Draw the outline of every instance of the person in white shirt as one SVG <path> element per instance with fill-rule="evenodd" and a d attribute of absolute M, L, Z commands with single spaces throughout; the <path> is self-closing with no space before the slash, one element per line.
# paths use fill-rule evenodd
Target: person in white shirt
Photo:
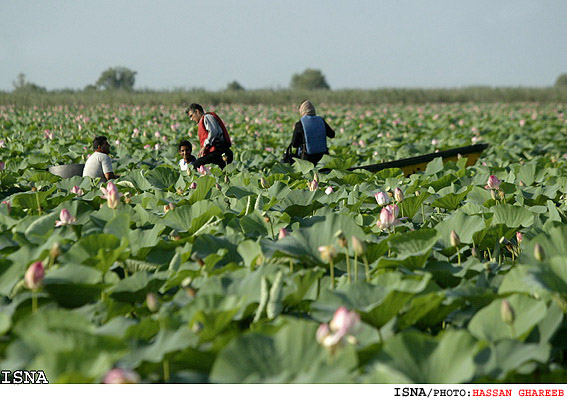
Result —
<path fill-rule="evenodd" d="M 182 140 L 178 146 L 178 151 L 182 158 L 179 162 L 180 170 L 185 172 L 188 168 L 189 164 L 193 163 L 196 159 L 192 154 L 192 144 L 187 140 Z"/>
<path fill-rule="evenodd" d="M 88 176 L 94 178 L 102 178 L 106 180 L 114 179 L 118 177 L 114 173 L 111 160 L 108 154 L 110 153 L 110 144 L 105 136 L 97 136 L 93 141 L 93 146 L 94 152 L 86 161 L 83 171 L 83 176 Z"/>

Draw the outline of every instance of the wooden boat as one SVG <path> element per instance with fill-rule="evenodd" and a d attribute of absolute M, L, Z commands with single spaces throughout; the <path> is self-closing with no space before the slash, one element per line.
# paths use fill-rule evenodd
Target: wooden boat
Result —
<path fill-rule="evenodd" d="M 427 164 L 434 159 L 439 157 L 443 158 L 443 162 L 452 161 L 456 161 L 460 157 L 466 157 L 467 161 L 466 165 L 470 166 L 476 163 L 481 154 L 490 145 L 486 144 L 477 144 L 466 146 L 427 154 L 383 163 L 364 166 L 351 167 L 347 170 L 352 171 L 363 169 L 372 172 L 377 172 L 385 169 L 398 168 L 402 170 L 405 177 L 418 172 L 425 171 Z M 323 169 L 319 172 L 326 173 L 330 172 L 329 169 Z"/>

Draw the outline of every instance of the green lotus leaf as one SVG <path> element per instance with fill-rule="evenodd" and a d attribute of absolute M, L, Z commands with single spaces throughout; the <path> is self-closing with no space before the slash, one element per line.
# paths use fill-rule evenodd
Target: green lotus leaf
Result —
<path fill-rule="evenodd" d="M 470 216 L 460 211 L 456 211 L 452 216 L 442 221 L 435 226 L 435 230 L 439 233 L 440 238 L 446 248 L 450 246 L 450 237 L 451 231 L 455 231 L 459 236 L 461 243 L 471 244 L 473 241 L 473 235 L 485 228 L 485 223 L 483 218 L 479 216 Z"/>
<path fill-rule="evenodd" d="M 176 183 L 179 177 L 179 172 L 169 167 L 164 166 L 160 166 L 148 172 L 145 177 L 147 181 L 153 188 L 165 190 L 170 190 Z"/>
<path fill-rule="evenodd" d="M 515 320 L 511 326 L 504 322 L 501 315 L 501 306 L 502 300 L 493 301 L 490 305 L 484 308 L 474 315 L 469 324 L 468 328 L 471 333 L 478 338 L 486 340 L 490 342 L 495 342 L 504 339 L 520 339 L 530 332 L 545 316 L 547 312 L 547 308 L 544 302 L 536 300 L 521 294 L 515 294 L 507 298 L 515 314 Z"/>
<path fill-rule="evenodd" d="M 167 278 L 167 272 L 158 272 L 152 273 L 145 271 L 139 271 L 121 280 L 111 288 L 109 292 L 111 297 L 116 300 L 123 302 L 134 303 L 143 301 L 148 293 L 156 293 L 163 283 Z"/>
<path fill-rule="evenodd" d="M 475 372 L 474 358 L 476 350 L 476 341 L 467 331 L 447 331 L 436 337 L 413 331 L 403 332 L 385 341 L 383 348 L 376 359 L 376 364 L 385 366 L 391 371 L 398 371 L 398 374 L 387 374 L 392 378 L 402 378 L 398 383 L 407 382 L 426 384 L 453 383 L 462 383 L 470 381 L 473 377 Z M 451 360 L 450 365 L 446 360 Z"/>
<path fill-rule="evenodd" d="M 252 332 L 239 336 L 223 349 L 219 354 L 213 366 L 210 376 L 211 382 L 216 383 L 238 382 L 243 383 L 348 383 L 352 382 L 352 372 L 357 364 L 356 352 L 349 346 L 339 350 L 334 357 L 329 357 L 328 351 L 316 342 L 315 335 L 318 325 L 312 322 L 289 320 L 275 335 L 271 336 Z"/>
<path fill-rule="evenodd" d="M 472 190 L 473 186 L 469 186 L 464 190 L 460 191 L 457 193 L 450 193 L 443 196 L 437 199 L 433 202 L 431 204 L 432 207 L 437 207 L 449 210 L 456 210 L 461 204 L 463 200 L 467 197 L 468 193 Z"/>
<path fill-rule="evenodd" d="M 43 282 L 45 289 L 57 302 L 61 306 L 67 308 L 73 308 L 80 307 L 88 303 L 94 302 L 99 299 L 102 291 L 108 285 L 102 284 L 102 275 L 100 271 L 79 265 L 72 265 L 68 264 L 58 269 L 48 271 Z"/>
<path fill-rule="evenodd" d="M 424 191 L 417 196 L 406 197 L 399 205 L 400 211 L 400 216 L 405 217 L 411 219 L 420 211 L 420 208 L 425 200 L 432 194 Z"/>
<path fill-rule="evenodd" d="M 197 186 L 195 189 L 190 189 L 189 204 L 194 204 L 198 202 L 206 199 L 209 192 L 215 185 L 216 181 L 215 177 L 209 176 L 201 176 L 196 180 Z"/>
<path fill-rule="evenodd" d="M 401 256 L 427 254 L 434 246 L 438 238 L 438 234 L 436 230 L 432 229 L 421 229 L 419 230 L 391 235 L 389 239 L 388 244 L 391 250 Z"/>
<path fill-rule="evenodd" d="M 494 213 L 494 216 L 492 220 L 492 225 L 502 224 L 510 228 L 527 227 L 532 225 L 534 217 L 532 213 L 523 207 L 507 204 L 492 206 L 490 211 Z"/>
<path fill-rule="evenodd" d="M 82 238 L 72 245 L 68 252 L 62 256 L 63 261 L 82 264 L 95 267 L 104 272 L 106 272 L 114 262 L 120 258 L 128 256 L 128 241 L 126 238 L 118 239 L 116 236 L 108 234 L 94 234 Z"/>
<path fill-rule="evenodd" d="M 488 377 L 504 382 L 508 374 L 515 372 L 522 367 L 521 373 L 525 374 L 531 374 L 537 367 L 536 363 L 547 364 L 550 356 L 551 346 L 547 343 L 524 343 L 508 339 L 503 340 L 485 349 L 478 354 L 476 360 L 478 365 L 477 376 Z"/>
<path fill-rule="evenodd" d="M 193 234 L 203 227 L 202 226 L 213 218 L 217 217 L 222 218 L 222 211 L 218 206 L 207 200 L 203 200 L 191 205 L 176 207 L 173 211 L 169 211 L 163 219 L 165 225 L 178 231 L 179 232 L 188 232 L 189 234 Z"/>

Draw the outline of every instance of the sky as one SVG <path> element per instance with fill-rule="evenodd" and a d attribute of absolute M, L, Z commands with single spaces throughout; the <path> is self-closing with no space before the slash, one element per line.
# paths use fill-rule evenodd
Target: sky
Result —
<path fill-rule="evenodd" d="M 332 89 L 361 88 L 445 88 L 470 86 L 529 87 L 552 86 L 560 74 L 567 73 L 567 0 L 376 0 L 346 1 L 208 0 L 204 1 L 180 0 L 56 0 L 42 1 L 20 0 L 0 0 L 0 91 L 11 91 L 18 74 L 24 73 L 27 81 L 49 89 L 81 89 L 96 82 L 102 72 L 110 67 L 123 66 L 137 72 L 135 89 L 203 88 L 209 90 L 222 90 L 234 79 L 247 89 L 288 88 L 292 75 L 310 68 L 321 70 Z"/>

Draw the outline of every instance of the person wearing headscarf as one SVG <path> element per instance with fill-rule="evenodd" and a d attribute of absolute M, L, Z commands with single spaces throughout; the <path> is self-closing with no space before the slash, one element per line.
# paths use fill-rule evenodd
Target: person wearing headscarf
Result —
<path fill-rule="evenodd" d="M 291 146 L 298 149 L 297 153 L 297 157 L 311 162 L 315 165 L 320 161 L 324 154 L 328 154 L 328 149 L 326 141 L 326 137 L 335 138 L 335 132 L 325 121 L 322 117 L 317 116 L 315 108 L 309 100 L 304 100 L 299 107 L 300 120 L 295 125 L 292 139 Z"/>

